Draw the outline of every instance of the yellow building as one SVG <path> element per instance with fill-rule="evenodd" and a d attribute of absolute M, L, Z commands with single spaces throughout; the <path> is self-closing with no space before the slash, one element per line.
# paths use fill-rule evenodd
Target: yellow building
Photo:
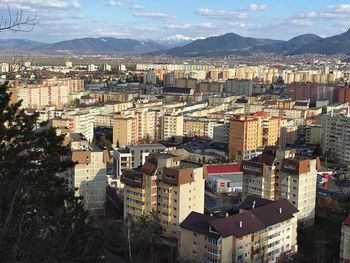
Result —
<path fill-rule="evenodd" d="M 258 154 L 257 149 L 266 145 L 278 145 L 281 134 L 281 128 L 284 120 L 280 117 L 269 118 L 264 112 L 258 112 L 254 114 L 244 115 L 235 115 L 230 121 L 229 153 L 230 158 L 232 158 L 236 161 L 240 161 L 250 159 Z"/>
<path fill-rule="evenodd" d="M 113 119 L 113 144 L 115 145 L 124 146 L 134 144 L 137 142 L 137 124 L 136 126 L 137 121 L 136 117 L 126 116 L 125 117 L 121 116 L 115 116 Z"/>
<path fill-rule="evenodd" d="M 158 212 L 163 229 L 163 236 L 169 240 L 179 238 L 179 224 L 193 211 L 200 213 L 204 213 L 204 187 L 206 176 L 201 165 L 193 163 L 182 161 L 180 157 L 167 154 L 152 153 L 148 157 L 145 163 L 140 170 L 134 170 L 126 169 L 122 171 L 122 176 L 121 180 L 124 184 L 124 218 L 135 218 L 149 213 L 153 210 Z"/>
<path fill-rule="evenodd" d="M 297 222 L 296 213 L 299 211 L 294 207 L 284 198 L 274 202 L 270 202 L 255 200 L 253 202 L 265 204 L 260 206 L 253 203 L 253 207 L 248 210 L 238 214 L 224 218 L 218 218 L 211 216 L 193 212 L 180 224 L 181 232 L 178 253 L 180 262 L 210 262 L 214 263 L 221 262 L 229 263 L 238 262 L 275 262 L 284 253 L 293 253 L 297 251 Z"/>

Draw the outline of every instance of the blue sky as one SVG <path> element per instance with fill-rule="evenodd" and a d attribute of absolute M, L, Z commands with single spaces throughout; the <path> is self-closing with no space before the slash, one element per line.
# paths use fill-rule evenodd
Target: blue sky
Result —
<path fill-rule="evenodd" d="M 135 0 L 0 0 L 0 11 L 3 16 L 7 17 L 7 3 L 13 13 L 22 9 L 25 15 L 32 16 L 36 14 L 38 23 L 31 33 L 21 33 L 1 32 L 0 38 L 22 38 L 40 41 L 49 42 L 86 37 L 104 37 L 108 36 L 120 38 L 147 39 L 156 40 L 178 34 L 193 37 L 204 37 L 232 32 L 245 36 L 280 39 L 286 40 L 304 33 L 313 33 L 323 36 L 329 36 L 346 31 L 350 26 L 350 2 L 337 0 L 255 0 L 249 1 L 225 0 Z"/>

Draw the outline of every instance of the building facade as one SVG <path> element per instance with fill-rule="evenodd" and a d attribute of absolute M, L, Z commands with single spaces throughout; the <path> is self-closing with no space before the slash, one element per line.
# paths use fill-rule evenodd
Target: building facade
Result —
<path fill-rule="evenodd" d="M 167 154 L 152 153 L 148 157 L 144 165 L 139 169 L 127 169 L 123 170 L 121 180 L 124 185 L 124 218 L 137 218 L 143 215 L 151 213 L 151 211 L 157 211 L 163 228 L 163 237 L 167 240 L 178 240 L 180 232 L 179 225 L 193 210 L 199 213 L 204 213 L 204 184 L 206 176 L 201 165 L 193 163 L 182 161 L 180 157 Z"/>
<path fill-rule="evenodd" d="M 271 200 L 276 200 L 283 198 L 288 200 L 299 210 L 298 215 L 298 221 L 305 225 L 310 225 L 314 224 L 316 197 L 317 170 L 320 166 L 319 159 L 311 156 L 298 155 L 295 150 L 291 149 L 272 147 L 266 147 L 263 153 L 260 157 L 250 161 L 244 160 L 241 164 L 241 169 L 243 173 L 243 183 L 242 200 L 251 195 Z"/>
<path fill-rule="evenodd" d="M 179 243 L 179 257 L 181 261 L 200 262 L 210 262 L 214 263 L 223 262 L 234 262 L 238 263 L 245 262 L 249 263 L 266 262 L 274 262 L 280 259 L 287 253 L 293 253 L 297 251 L 297 222 L 296 213 L 299 211 L 294 207 L 285 199 L 281 199 L 257 208 L 224 218 L 218 218 L 193 212 L 181 223 L 181 235 Z"/>

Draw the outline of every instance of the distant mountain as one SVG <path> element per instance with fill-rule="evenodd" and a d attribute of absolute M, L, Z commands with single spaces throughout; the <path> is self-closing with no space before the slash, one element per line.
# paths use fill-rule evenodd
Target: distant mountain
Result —
<path fill-rule="evenodd" d="M 205 56 L 221 56 L 233 54 L 242 55 L 246 55 L 250 54 L 252 49 L 257 46 L 279 43 L 280 41 L 265 39 L 257 39 L 249 37 L 243 37 L 237 34 L 229 33 L 221 36 L 210 37 L 202 40 L 197 40 L 184 46 L 158 52 L 154 52 L 153 54 L 159 54 L 164 53 L 168 55 L 184 57 Z"/>
<path fill-rule="evenodd" d="M 309 53 L 318 53 L 326 55 L 332 55 L 336 54 L 345 53 L 350 54 L 350 28 L 349 30 L 341 34 L 325 38 L 320 39 L 315 42 L 310 43 L 300 47 L 288 53 L 290 55 L 302 54 Z"/>
<path fill-rule="evenodd" d="M 265 45 L 257 46 L 254 50 L 255 52 L 276 53 L 282 53 L 291 52 L 300 48 L 304 47 L 304 46 L 309 44 L 314 43 L 322 39 L 322 38 L 314 34 L 305 34 L 293 38 L 287 41 L 280 41 L 276 43 L 272 43 Z"/>
<path fill-rule="evenodd" d="M 22 39 L 0 39 L 0 50 L 8 50 L 9 52 L 20 50 L 25 51 L 33 48 L 38 47 L 44 44 L 45 43 L 42 43 L 34 41 Z"/>
<path fill-rule="evenodd" d="M 272 53 L 282 55 L 293 55 L 309 53 L 317 53 L 329 55 L 345 53 L 350 55 L 350 28 L 348 31 L 342 34 L 326 38 L 322 38 L 314 34 L 306 34 L 295 37 L 287 41 L 274 40 L 268 39 L 261 39 L 241 36 L 233 33 L 226 34 L 221 36 L 212 37 L 202 40 L 197 40 L 184 46 L 156 52 L 149 53 L 152 55 L 157 55 L 164 54 L 173 56 L 186 57 L 206 56 L 210 57 L 230 55 L 250 55 L 254 53 Z"/>
<path fill-rule="evenodd" d="M 32 51 L 40 52 L 41 54 L 68 55 L 95 55 L 99 54 L 103 55 L 122 54 L 141 54 L 145 53 L 159 50 L 166 49 L 166 47 L 159 44 L 154 41 L 140 41 L 129 39 L 118 39 L 110 37 L 104 37 L 100 38 L 86 38 L 63 41 L 51 44 L 43 45 L 39 47 L 33 48 Z"/>
<path fill-rule="evenodd" d="M 86 38 L 63 41 L 51 44 L 37 42 L 26 40 L 18 40 L 14 39 L 6 40 L 0 40 L 0 52 L 9 53 L 15 50 L 20 50 L 23 52 L 27 52 L 36 54 L 55 55 L 113 55 L 118 54 L 122 55 L 141 54 L 168 48 L 152 40 L 142 41 L 127 39 L 118 39 L 110 37 L 103 37 L 101 38 Z"/>
<path fill-rule="evenodd" d="M 176 47 L 185 45 L 199 39 L 205 39 L 205 37 L 200 37 L 192 38 L 181 34 L 177 34 L 164 38 L 162 38 L 158 41 L 159 43 L 169 47 Z"/>
<path fill-rule="evenodd" d="M 203 39 L 194 39 L 180 34 L 161 39 L 162 45 L 152 40 L 140 41 L 129 39 L 118 39 L 110 37 L 90 38 L 85 38 L 63 41 L 51 44 L 43 43 L 27 40 L 16 39 L 0 40 L 0 54 L 11 53 L 14 51 L 28 53 L 51 55 L 138 55 L 142 54 L 151 55 L 166 55 L 182 57 L 196 57 L 200 56 L 209 57 L 214 57 L 230 55 L 239 55 L 244 56 L 259 53 L 271 53 L 281 55 L 294 55 L 310 53 L 316 53 L 328 55 L 339 54 L 346 54 L 350 55 L 350 28 L 347 32 L 326 38 L 322 38 L 314 34 L 306 34 L 298 36 L 286 41 L 245 37 L 232 33 L 219 36 L 214 36 Z M 177 45 L 173 48 L 169 48 L 169 45 Z M 190 42 L 182 46 L 186 41 Z"/>

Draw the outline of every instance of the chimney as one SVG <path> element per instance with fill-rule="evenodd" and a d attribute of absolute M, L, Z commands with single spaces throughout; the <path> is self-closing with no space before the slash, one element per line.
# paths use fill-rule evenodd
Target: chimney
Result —
<path fill-rule="evenodd" d="M 279 208 L 279 213 L 282 214 L 282 208 Z"/>
<path fill-rule="evenodd" d="M 227 212 L 226 214 L 226 218 L 227 218 L 229 214 Z"/>
<path fill-rule="evenodd" d="M 252 209 L 253 211 L 255 208 L 256 202 L 257 201 L 253 200 Z"/>
<path fill-rule="evenodd" d="M 239 224 L 240 228 L 242 228 L 242 222 L 241 220 Z"/>

